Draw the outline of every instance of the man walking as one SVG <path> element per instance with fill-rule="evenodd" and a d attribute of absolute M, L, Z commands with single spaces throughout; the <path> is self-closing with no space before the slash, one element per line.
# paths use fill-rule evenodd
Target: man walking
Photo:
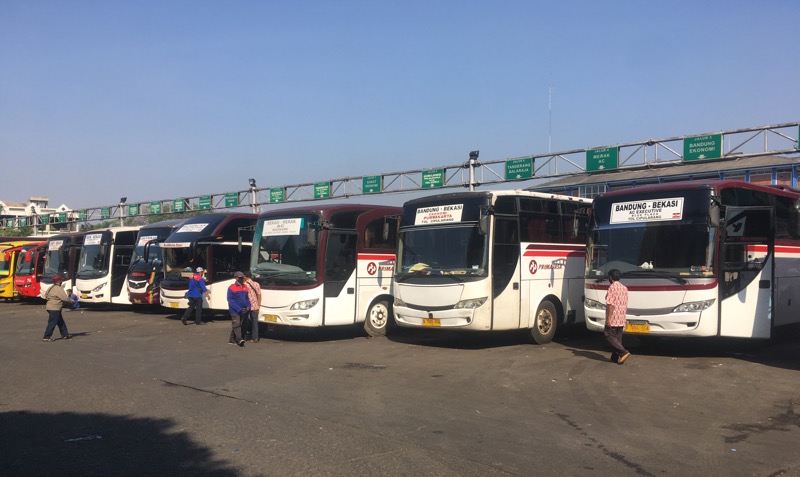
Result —
<path fill-rule="evenodd" d="M 246 288 L 244 284 L 244 274 L 240 271 L 234 272 L 235 282 L 227 289 L 227 298 L 232 325 L 232 329 L 230 334 L 229 343 L 244 347 L 245 342 L 242 335 L 241 326 L 242 314 L 249 312 L 250 304 Z"/>
<path fill-rule="evenodd" d="M 197 266 L 195 275 L 194 273 L 189 281 L 188 291 L 186 295 L 189 302 L 188 306 L 181 319 L 183 325 L 187 325 L 187 321 L 193 312 L 195 313 L 195 325 L 202 325 L 206 324 L 202 320 L 202 312 L 203 296 L 209 299 L 209 292 L 206 286 L 203 276 L 204 269 Z"/>
<path fill-rule="evenodd" d="M 56 274 L 53 278 L 53 284 L 48 290 L 45 295 L 46 304 L 45 308 L 48 314 L 48 322 L 43 336 L 42 341 L 49 342 L 54 341 L 52 335 L 56 327 L 58 327 L 60 334 L 63 339 L 69 339 L 73 336 L 69 334 L 67 326 L 63 318 L 62 309 L 65 304 L 72 306 L 73 302 L 69 297 L 62 286 L 63 281 L 63 277 Z"/>
<path fill-rule="evenodd" d="M 249 317 L 251 331 L 250 333 L 252 342 L 257 342 L 260 340 L 259 335 L 259 327 L 258 318 L 261 302 L 261 285 L 245 275 L 244 280 L 244 284 L 247 289 L 250 306 Z"/>
<path fill-rule="evenodd" d="M 606 297 L 606 318 L 604 330 L 605 337 L 613 349 L 611 357 L 611 361 L 621 365 L 630 357 L 630 352 L 625 349 L 622 343 L 622 339 L 626 320 L 628 297 L 628 289 L 619 281 L 621 273 L 618 269 L 613 269 L 608 272 L 608 277 L 610 284 Z"/>

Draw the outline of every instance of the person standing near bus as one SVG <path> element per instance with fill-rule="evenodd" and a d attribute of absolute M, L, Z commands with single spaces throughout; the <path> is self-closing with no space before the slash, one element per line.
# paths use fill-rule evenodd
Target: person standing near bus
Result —
<path fill-rule="evenodd" d="M 186 295 L 189 302 L 188 306 L 181 319 L 183 325 L 186 325 L 189 317 L 191 317 L 191 313 L 195 312 L 195 325 L 206 325 L 202 320 L 202 312 L 203 296 L 209 298 L 209 292 L 206 286 L 203 276 L 204 269 L 197 266 L 195 275 L 194 273 L 189 281 L 188 291 Z"/>
<path fill-rule="evenodd" d="M 62 309 L 65 304 L 72 306 L 73 303 L 62 286 L 63 281 L 63 277 L 56 274 L 53 278 L 53 286 L 50 287 L 45 294 L 46 304 L 45 308 L 48 313 L 48 321 L 42 341 L 47 342 L 54 341 L 52 335 L 57 325 L 62 339 L 68 339 L 72 338 L 68 331 L 67 326 L 62 315 Z"/>
<path fill-rule="evenodd" d="M 236 344 L 241 347 L 244 347 L 245 342 L 243 338 L 241 328 L 242 316 L 250 310 L 250 304 L 247 289 L 244 283 L 245 276 L 240 270 L 234 273 L 235 282 L 231 284 L 227 291 L 227 299 L 231 318 L 232 328 L 229 340 L 229 344 Z"/>
<path fill-rule="evenodd" d="M 244 284 L 247 289 L 250 308 L 249 314 L 250 324 L 250 333 L 252 342 L 256 342 L 260 341 L 259 334 L 258 316 L 261 302 L 261 289 L 260 285 L 245 275 L 244 280 Z"/>
<path fill-rule="evenodd" d="M 613 269 L 608 272 L 608 277 L 610 285 L 606 295 L 606 318 L 604 330 L 604 336 L 613 349 L 611 357 L 611 361 L 621 365 L 629 358 L 631 353 L 625 349 L 622 343 L 622 339 L 626 320 L 628 297 L 628 288 L 620 282 L 621 271 L 617 269 Z"/>

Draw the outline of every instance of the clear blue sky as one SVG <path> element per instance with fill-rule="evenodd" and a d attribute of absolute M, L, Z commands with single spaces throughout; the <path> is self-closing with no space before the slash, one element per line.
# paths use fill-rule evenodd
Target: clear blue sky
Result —
<path fill-rule="evenodd" d="M 245 189 L 250 176 L 266 187 L 463 163 L 471 150 L 480 149 L 481 159 L 495 160 L 548 152 L 548 89 L 552 83 L 552 151 L 556 151 L 796 121 L 800 118 L 800 1 L 730 1 L 416 1 L 347 0 L 335 1 L 98 1 L 1 0 L 0 9 L 0 201 L 26 201 L 29 195 L 49 195 L 52 204 L 80 208 L 115 204 L 123 194 L 135 203 Z"/>

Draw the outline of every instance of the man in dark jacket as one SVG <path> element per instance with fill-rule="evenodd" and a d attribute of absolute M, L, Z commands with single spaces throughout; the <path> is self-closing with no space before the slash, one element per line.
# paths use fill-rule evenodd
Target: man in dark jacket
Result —
<path fill-rule="evenodd" d="M 203 296 L 209 297 L 209 293 L 202 275 L 204 271 L 202 267 L 197 267 L 195 275 L 193 274 L 189 281 L 188 291 L 186 295 L 189 302 L 188 306 L 181 319 L 183 325 L 186 325 L 188 320 L 193 312 L 195 313 L 195 325 L 202 325 L 206 324 L 202 320 L 202 314 Z"/>
<path fill-rule="evenodd" d="M 227 289 L 227 299 L 232 322 L 232 329 L 229 340 L 229 344 L 237 344 L 241 347 L 244 347 L 245 342 L 242 335 L 241 328 L 241 314 L 249 312 L 250 304 L 247 289 L 244 283 L 244 274 L 240 271 L 234 272 L 235 282 Z"/>

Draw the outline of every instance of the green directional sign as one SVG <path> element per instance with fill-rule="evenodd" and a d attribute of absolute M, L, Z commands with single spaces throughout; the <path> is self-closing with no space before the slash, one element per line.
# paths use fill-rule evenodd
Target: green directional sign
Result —
<path fill-rule="evenodd" d="M 159 202 L 151 202 L 149 208 L 149 212 L 152 216 L 153 215 L 161 214 L 161 203 Z"/>
<path fill-rule="evenodd" d="M 613 169 L 617 169 L 619 164 L 619 148 L 615 147 L 607 147 L 588 150 L 586 153 L 586 171 L 588 172 L 603 171 Z"/>
<path fill-rule="evenodd" d="M 269 191 L 269 203 L 280 203 L 285 202 L 285 188 L 271 188 Z"/>
<path fill-rule="evenodd" d="M 62 213 L 58 213 L 58 222 L 59 222 L 63 223 L 67 221 L 67 214 L 63 212 Z"/>
<path fill-rule="evenodd" d="M 533 177 L 533 165 L 534 163 L 533 158 L 523 158 L 519 159 L 513 159 L 505 161 L 505 180 L 514 180 L 527 179 Z"/>
<path fill-rule="evenodd" d="M 41 223 L 44 224 L 48 224 L 50 220 L 50 216 L 48 215 L 41 215 L 40 217 L 41 219 Z"/>
<path fill-rule="evenodd" d="M 19 226 L 23 227 L 28 225 L 28 219 L 25 217 L 21 217 L 23 218 L 19 218 Z"/>
<path fill-rule="evenodd" d="M 362 190 L 364 194 L 371 193 L 376 193 L 381 192 L 382 188 L 382 176 L 364 176 L 362 179 Z"/>
<path fill-rule="evenodd" d="M 131 217 L 138 216 L 139 214 L 140 204 L 130 204 L 128 207 L 128 216 Z"/>
<path fill-rule="evenodd" d="M 78 220 L 84 222 L 87 220 L 87 211 L 85 210 L 81 210 L 79 211 L 78 212 Z"/>
<path fill-rule="evenodd" d="M 173 201 L 173 212 L 180 213 L 184 212 L 185 210 L 185 200 L 183 199 L 177 199 Z"/>
<path fill-rule="evenodd" d="M 101 219 L 106 219 L 110 218 L 110 207 L 105 207 L 101 208 Z"/>
<path fill-rule="evenodd" d="M 444 184 L 444 169 L 431 169 L 429 170 L 423 170 L 421 178 L 422 178 L 422 188 L 425 189 L 442 187 Z"/>
<path fill-rule="evenodd" d="M 235 207 L 239 205 L 239 197 L 238 193 L 234 192 L 230 193 L 226 193 L 225 196 L 225 206 L 228 207 Z"/>
<path fill-rule="evenodd" d="M 684 149 L 683 162 L 702 160 L 722 158 L 722 134 L 709 135 L 690 137 L 684 138 Z"/>
<path fill-rule="evenodd" d="M 331 194 L 331 182 L 324 182 L 322 183 L 314 183 L 314 199 L 321 199 L 330 198 Z"/>
<path fill-rule="evenodd" d="M 199 209 L 203 210 L 210 209 L 211 209 L 212 205 L 212 199 L 210 195 L 208 196 L 203 196 L 199 197 Z"/>

